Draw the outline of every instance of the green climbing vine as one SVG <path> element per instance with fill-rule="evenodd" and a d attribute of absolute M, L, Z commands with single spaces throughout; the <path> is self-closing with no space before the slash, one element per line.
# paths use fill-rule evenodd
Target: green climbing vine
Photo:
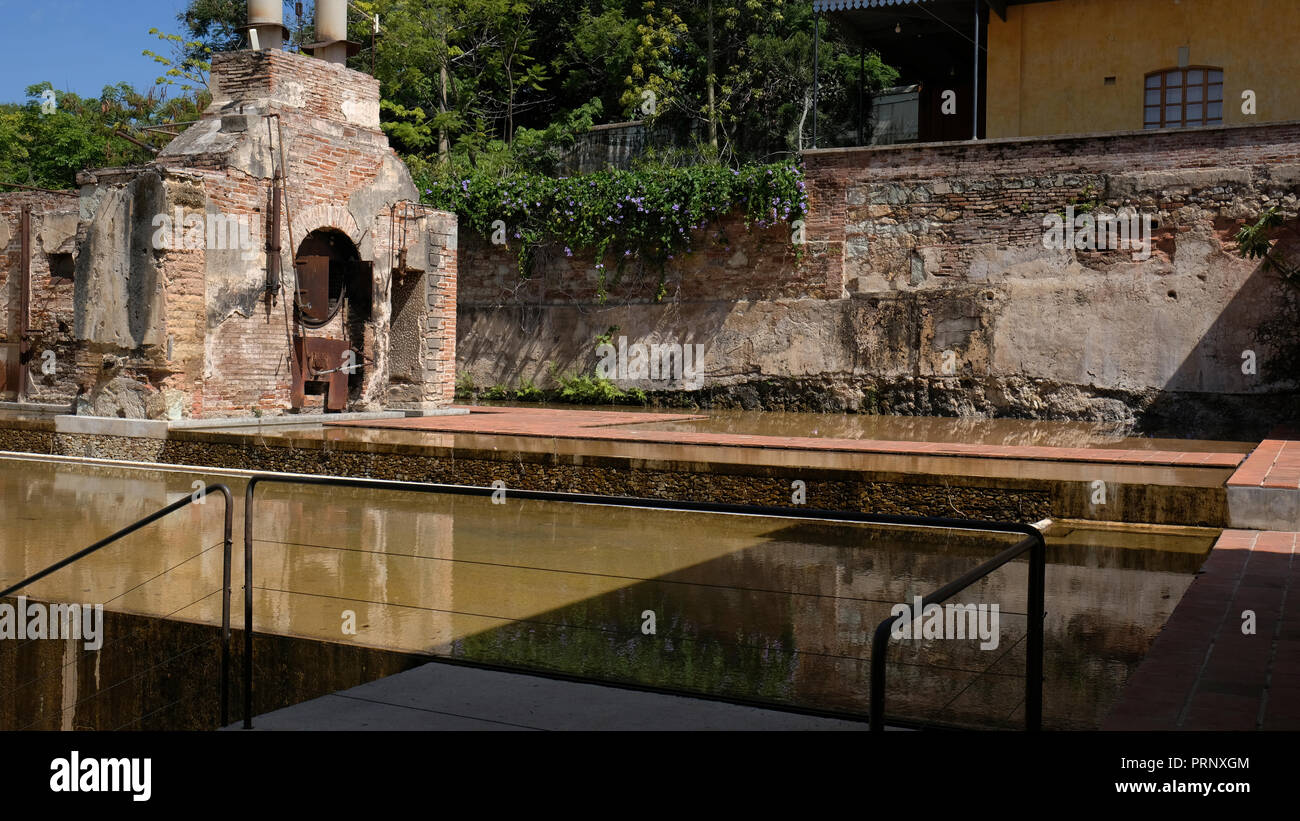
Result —
<path fill-rule="evenodd" d="M 693 252 L 699 233 L 730 214 L 742 216 L 746 230 L 792 223 L 807 214 L 807 195 L 801 167 L 793 164 L 767 164 L 730 168 L 716 165 L 681 168 L 655 167 L 571 177 L 552 177 L 525 172 L 501 176 L 477 174 L 460 179 L 427 180 L 422 184 L 426 204 L 456 213 L 461 221 L 490 242 L 511 248 L 517 255 L 520 277 L 530 277 L 537 252 L 543 245 L 563 250 L 564 255 L 594 259 L 601 302 L 630 263 L 641 263 L 660 273 L 655 299 L 665 296 L 663 273 L 666 264 L 677 256 Z"/>

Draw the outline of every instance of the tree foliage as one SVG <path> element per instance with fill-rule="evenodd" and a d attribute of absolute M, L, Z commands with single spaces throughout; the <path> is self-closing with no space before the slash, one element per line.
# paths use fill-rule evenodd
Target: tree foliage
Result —
<path fill-rule="evenodd" d="M 1293 219 L 1289 220 L 1275 205 L 1263 212 L 1255 223 L 1241 228 L 1236 237 L 1240 254 L 1244 259 L 1263 260 L 1264 269 L 1277 272 L 1285 281 L 1294 286 L 1300 286 L 1300 266 L 1290 261 L 1287 253 L 1278 247 L 1284 244 L 1293 251 L 1300 240 L 1300 233 Z"/>
<path fill-rule="evenodd" d="M 371 54 L 369 21 L 357 13 L 354 36 L 368 47 L 353 60 L 355 68 L 374 71 L 382 85 L 385 127 L 401 153 L 465 168 L 504 164 L 490 154 L 507 151 L 519 141 L 522 129 L 570 138 L 569 126 L 594 111 L 594 122 L 644 119 L 675 146 L 695 149 L 692 161 L 736 163 L 771 160 L 810 145 L 813 74 L 813 17 L 810 4 L 775 0 L 376 0 L 355 5 L 380 17 L 381 31 Z M 852 130 L 859 78 L 859 55 L 822 21 L 822 133 Z M 868 93 L 895 82 L 897 74 L 872 54 L 866 61 L 865 82 Z"/>
<path fill-rule="evenodd" d="M 144 94 L 125 83 L 105 87 L 99 98 L 82 98 L 75 94 L 56 91 L 49 82 L 29 86 L 25 104 L 0 104 L 0 181 L 47 188 L 64 189 L 74 187 L 77 173 L 88 168 L 130 165 L 147 161 L 151 155 L 142 148 L 115 135 L 116 131 L 137 132 L 143 127 L 193 118 L 198 104 L 192 97 L 183 95 L 168 99 L 163 91 L 156 89 Z"/>
<path fill-rule="evenodd" d="M 433 203 L 456 211 L 466 224 L 488 236 L 499 223 L 507 224 L 525 276 L 538 249 L 558 247 L 595 256 L 601 282 L 616 280 L 628 264 L 659 268 L 676 254 L 690 252 L 705 228 L 727 213 L 742 213 L 750 224 L 788 223 L 802 215 L 807 201 L 795 155 L 810 143 L 814 20 L 809 4 L 782 0 L 351 0 L 349 38 L 364 44 L 351 66 L 374 74 L 380 83 L 382 125 Z M 55 112 L 42 111 L 48 84 L 31 87 L 27 103 L 0 106 L 0 178 L 27 184 L 66 188 L 84 167 L 142 162 L 149 154 L 113 132 L 191 118 L 204 106 L 211 53 L 240 47 L 246 4 L 241 0 L 190 0 L 178 17 L 181 33 L 153 32 L 168 49 L 144 53 L 165 68 L 158 87 L 144 95 L 125 85 L 107 87 L 97 101 L 59 94 Z M 654 144 L 633 170 L 565 179 L 564 155 L 595 123 L 643 120 Z M 853 120 L 859 57 L 822 21 L 822 133 L 834 133 Z M 867 62 L 866 84 L 871 90 L 893 82 L 896 75 L 873 56 Z M 314 38 L 309 28 L 296 31 L 290 49 Z M 285 2 L 286 20 L 294 24 L 293 3 Z"/>

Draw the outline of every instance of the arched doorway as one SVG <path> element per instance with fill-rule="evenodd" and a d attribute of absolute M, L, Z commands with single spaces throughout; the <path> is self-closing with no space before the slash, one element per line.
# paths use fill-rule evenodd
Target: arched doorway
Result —
<path fill-rule="evenodd" d="M 345 411 L 348 398 L 358 398 L 362 389 L 367 363 L 374 362 L 366 330 L 372 318 L 373 286 L 373 265 L 361 259 L 355 243 L 343 232 L 333 228 L 320 228 L 309 233 L 299 246 L 295 259 L 297 286 L 294 305 L 295 319 L 295 367 L 291 406 L 301 409 L 307 406 L 306 396 L 324 395 L 324 410 Z"/>

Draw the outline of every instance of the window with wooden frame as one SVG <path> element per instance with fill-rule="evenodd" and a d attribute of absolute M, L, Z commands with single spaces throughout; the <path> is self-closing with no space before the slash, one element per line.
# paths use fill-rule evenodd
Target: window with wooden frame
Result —
<path fill-rule="evenodd" d="M 1199 66 L 1161 70 L 1145 75 L 1144 128 L 1151 129 L 1221 125 L 1223 121 L 1223 69 L 1218 67 Z"/>

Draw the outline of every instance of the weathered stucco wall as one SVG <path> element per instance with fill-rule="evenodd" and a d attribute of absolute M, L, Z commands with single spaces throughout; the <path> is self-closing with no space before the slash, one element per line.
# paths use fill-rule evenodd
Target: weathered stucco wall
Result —
<path fill-rule="evenodd" d="M 743 287 L 744 269 L 721 276 L 710 263 L 685 263 L 681 281 L 694 283 L 693 292 L 655 304 L 559 298 L 562 287 L 484 300 L 481 282 L 465 282 L 460 309 L 460 368 L 480 386 L 530 379 L 546 384 L 549 362 L 566 371 L 593 367 L 595 338 L 614 327 L 631 342 L 673 341 L 704 344 L 704 389 L 668 400 L 764 407 L 1096 419 L 1125 422 L 1237 423 L 1279 412 L 1296 389 L 1296 295 L 1275 274 L 1237 256 L 1234 237 L 1240 226 L 1274 204 L 1294 216 L 1300 179 L 1300 125 L 1278 125 L 1189 132 L 817 151 L 805 156 L 811 205 L 803 255 L 768 236 L 731 237 L 737 251 L 768 266 L 780 254 L 790 261 L 790 281 L 820 284 L 788 294 L 768 274 L 756 274 L 757 287 Z M 1071 208 L 1101 215 L 1129 208 L 1151 220 L 1151 257 L 1135 261 L 1134 251 L 1045 248 L 1045 218 Z M 485 275 L 508 254 L 465 241 L 462 281 Z"/>

